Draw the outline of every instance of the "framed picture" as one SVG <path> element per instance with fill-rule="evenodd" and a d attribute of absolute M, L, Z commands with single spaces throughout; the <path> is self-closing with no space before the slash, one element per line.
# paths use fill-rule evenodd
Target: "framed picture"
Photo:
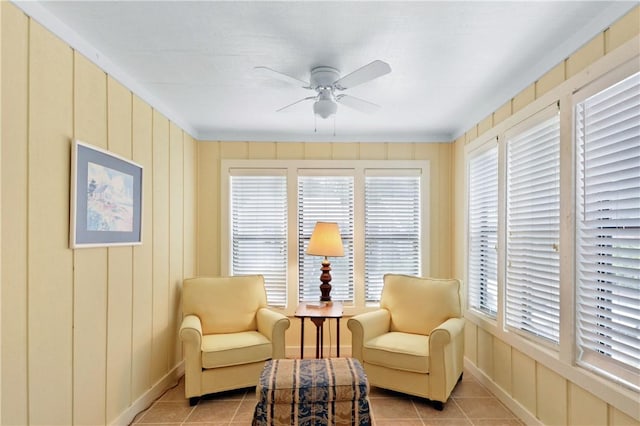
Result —
<path fill-rule="evenodd" d="M 71 177 L 70 248 L 125 245 L 136 245 L 142 243 L 142 190 L 143 168 L 138 164 L 109 152 L 82 142 L 75 139 L 72 146 Z"/>

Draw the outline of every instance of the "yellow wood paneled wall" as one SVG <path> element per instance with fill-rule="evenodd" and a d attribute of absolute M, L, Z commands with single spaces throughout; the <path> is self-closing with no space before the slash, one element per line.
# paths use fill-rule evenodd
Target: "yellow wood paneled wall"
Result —
<path fill-rule="evenodd" d="M 448 143 L 355 143 L 231 142 L 203 141 L 197 143 L 198 151 L 198 228 L 197 244 L 198 248 L 197 271 L 199 275 L 217 275 L 221 273 L 220 256 L 220 230 L 222 225 L 220 221 L 220 168 L 221 160 L 231 159 L 316 160 L 430 160 L 430 177 L 431 181 L 430 194 L 430 274 L 435 277 L 450 277 L 452 272 L 451 248 L 452 216 L 452 159 L 453 145 Z"/>
<path fill-rule="evenodd" d="M 197 143 L 198 175 L 197 187 L 198 210 L 197 241 L 198 275 L 217 275 L 221 274 L 220 255 L 221 244 L 220 235 L 221 226 L 220 219 L 220 161 L 226 159 L 319 160 L 430 160 L 430 166 L 430 255 L 430 276 L 445 278 L 451 277 L 453 263 L 451 255 L 452 245 L 451 239 L 453 222 L 452 202 L 453 180 L 453 144 L 447 143 L 349 143 L 229 142 L 203 141 Z M 298 319 L 292 318 L 290 329 L 286 332 L 286 343 L 292 354 L 299 353 L 300 323 Z M 344 320 L 340 323 L 341 345 L 351 345 L 351 335 Z M 312 347 L 315 343 L 315 330 L 307 323 L 308 330 L 305 334 L 305 346 Z M 329 345 L 329 327 L 325 327 L 325 342 Z M 330 325 L 335 333 L 335 323 Z"/>
<path fill-rule="evenodd" d="M 525 408 L 532 416 L 544 424 L 556 425 L 640 425 L 640 410 L 635 419 L 614 407 L 545 365 L 513 347 L 480 325 L 467 321 L 465 332 L 465 357 L 510 397 Z M 593 63 L 640 34 L 640 7 L 636 7 L 614 24 L 487 117 L 455 141 L 453 154 L 454 166 L 454 196 L 453 254 L 454 260 L 453 271 L 456 276 L 464 276 L 464 254 L 465 240 L 464 210 L 466 193 L 464 145 L 473 141 L 528 105 L 549 92 Z"/>
<path fill-rule="evenodd" d="M 182 357 L 177 335 L 181 302 L 180 286 L 183 276 L 195 274 L 195 201 L 196 142 L 168 119 L 10 3 L 1 2 L 2 65 L 1 197 L 2 201 L 2 386 L 1 424 L 104 424 L 113 421 L 179 364 Z M 143 245 L 69 250 L 70 146 L 74 137 L 140 163 L 144 168 Z"/>

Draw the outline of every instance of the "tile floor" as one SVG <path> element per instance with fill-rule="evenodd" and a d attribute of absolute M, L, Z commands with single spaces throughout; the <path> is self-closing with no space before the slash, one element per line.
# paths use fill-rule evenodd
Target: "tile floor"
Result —
<path fill-rule="evenodd" d="M 371 388 L 370 397 L 372 415 L 375 426 L 423 426 L 427 425 L 468 426 L 517 426 L 525 425 L 469 373 L 465 373 L 462 380 L 455 388 L 443 411 L 438 411 L 431 407 L 428 401 L 374 387 Z M 196 406 L 190 407 L 188 401 L 184 397 L 184 382 L 182 378 L 177 386 L 168 391 L 147 409 L 136 416 L 132 424 L 150 426 L 154 425 L 195 426 L 250 425 L 255 405 L 255 388 L 251 388 L 217 394 L 201 399 Z"/>

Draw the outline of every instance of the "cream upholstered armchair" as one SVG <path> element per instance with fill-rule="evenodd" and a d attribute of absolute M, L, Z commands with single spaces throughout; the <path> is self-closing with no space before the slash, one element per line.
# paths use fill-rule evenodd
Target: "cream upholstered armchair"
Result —
<path fill-rule="evenodd" d="M 371 385 L 430 399 L 436 409 L 441 410 L 457 382 L 462 377 L 464 345 L 464 321 L 462 314 L 460 291 L 461 282 L 456 279 L 443 279 L 423 278 L 394 274 L 385 275 L 379 310 L 357 315 L 348 320 L 348 327 L 352 333 L 352 355 L 362 363 Z"/>
<path fill-rule="evenodd" d="M 191 406 L 195 404 L 200 396 L 211 393 L 257 385 L 265 360 L 285 357 L 285 332 L 291 323 L 286 316 L 268 309 L 263 277 L 259 275 L 253 276 L 209 277 L 186 279 L 183 283 L 183 319 L 180 331 L 180 337 L 184 345 L 185 367 L 185 396 L 190 399 Z"/>

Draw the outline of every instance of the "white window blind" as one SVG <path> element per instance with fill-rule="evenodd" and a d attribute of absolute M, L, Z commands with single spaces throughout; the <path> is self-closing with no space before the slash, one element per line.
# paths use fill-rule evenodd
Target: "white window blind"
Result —
<path fill-rule="evenodd" d="M 366 175 L 365 180 L 365 302 L 379 302 L 383 283 L 383 275 L 387 273 L 401 273 L 411 275 L 420 275 L 421 269 L 420 230 L 421 205 L 420 188 L 420 176 L 384 176 Z"/>
<path fill-rule="evenodd" d="M 298 255 L 299 277 L 299 301 L 318 301 L 320 297 L 320 272 L 322 257 L 307 255 L 306 250 L 315 225 L 318 221 L 338 223 L 344 248 L 344 257 L 337 257 L 329 258 L 331 265 L 332 286 L 331 295 L 331 300 L 353 302 L 354 292 L 353 274 L 354 264 L 354 176 L 326 176 L 304 175 L 298 177 Z"/>
<path fill-rule="evenodd" d="M 638 376 L 640 372 L 640 74 L 636 74 L 576 104 L 577 173 L 577 298 L 576 302 L 577 318 L 578 362 L 582 365 L 639 389 Z"/>
<path fill-rule="evenodd" d="M 560 177 L 560 121 L 557 107 L 554 105 L 526 124 L 524 130 L 518 129 L 513 136 L 507 136 L 507 233 L 506 322 L 508 327 L 527 336 L 536 336 L 557 345 L 559 341 L 559 255 L 558 251 L 559 237 Z M 550 114 L 550 118 L 543 117 Z"/>
<path fill-rule="evenodd" d="M 282 307 L 286 304 L 287 274 L 287 196 L 285 176 L 254 176 L 230 176 L 231 206 L 231 242 L 232 246 L 231 267 L 231 274 L 236 275 L 260 274 L 264 276 L 269 305 Z"/>
<path fill-rule="evenodd" d="M 469 306 L 483 312 L 491 317 L 495 317 L 497 312 L 497 230 L 498 208 L 498 149 L 497 144 L 491 148 L 470 159 L 468 178 L 468 269 L 468 290 Z"/>

